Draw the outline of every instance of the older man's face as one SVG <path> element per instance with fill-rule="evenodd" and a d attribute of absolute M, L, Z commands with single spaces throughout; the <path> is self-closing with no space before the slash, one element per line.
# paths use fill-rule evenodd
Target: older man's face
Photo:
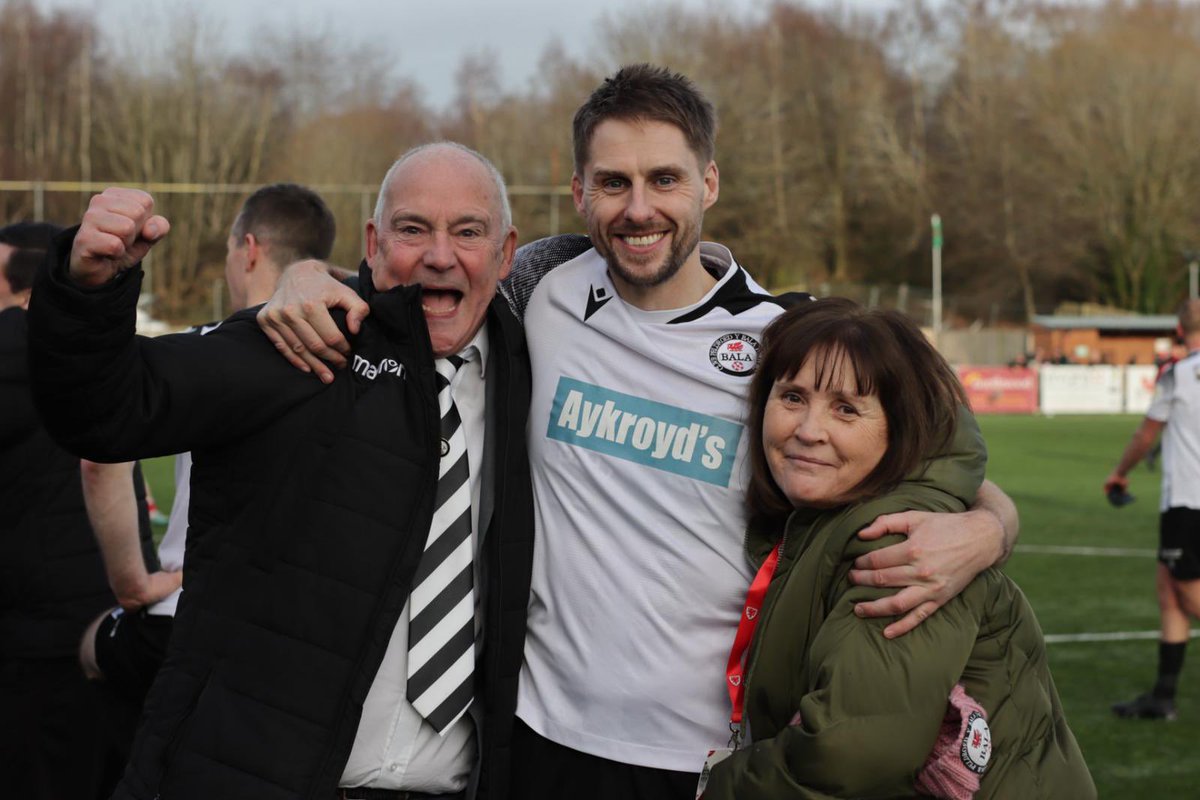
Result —
<path fill-rule="evenodd" d="M 376 289 L 384 291 L 398 285 L 422 284 L 422 304 L 436 357 L 452 355 L 465 347 L 482 325 L 499 281 L 508 275 L 515 249 L 516 230 L 504 225 L 497 190 L 484 165 L 475 158 L 454 148 L 433 148 L 413 156 L 395 171 L 387 188 L 382 222 L 367 221 L 367 259 Z"/>

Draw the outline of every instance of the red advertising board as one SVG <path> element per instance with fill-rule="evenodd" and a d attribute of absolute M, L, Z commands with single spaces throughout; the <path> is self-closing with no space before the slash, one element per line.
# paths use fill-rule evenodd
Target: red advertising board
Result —
<path fill-rule="evenodd" d="M 1003 413 L 1016 414 L 1032 414 L 1038 411 L 1038 374 L 1034 369 L 982 366 L 958 366 L 957 370 L 961 382 L 965 389 L 973 411 L 977 414 Z"/>

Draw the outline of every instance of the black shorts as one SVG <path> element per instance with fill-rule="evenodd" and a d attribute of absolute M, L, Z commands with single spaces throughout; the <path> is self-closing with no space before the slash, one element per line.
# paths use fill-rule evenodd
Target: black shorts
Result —
<path fill-rule="evenodd" d="M 1200 510 L 1184 507 L 1172 507 L 1163 512 L 1160 517 L 1160 540 L 1159 561 L 1165 565 L 1173 578 L 1177 580 L 1193 580 L 1200 579 Z"/>
<path fill-rule="evenodd" d="M 96 631 L 95 650 L 96 662 L 107 684 L 121 696 L 140 707 L 163 661 L 173 625 L 173 617 L 147 614 L 144 609 L 128 613 L 118 607 L 106 615 Z"/>

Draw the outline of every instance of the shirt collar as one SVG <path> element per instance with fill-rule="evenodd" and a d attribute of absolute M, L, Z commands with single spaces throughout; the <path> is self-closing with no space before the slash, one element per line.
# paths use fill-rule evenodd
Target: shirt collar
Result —
<path fill-rule="evenodd" d="M 486 376 L 486 367 L 489 354 L 489 340 L 486 321 L 466 346 L 456 354 L 468 361 L 474 360 L 470 352 L 473 347 L 478 354 L 481 378 Z"/>

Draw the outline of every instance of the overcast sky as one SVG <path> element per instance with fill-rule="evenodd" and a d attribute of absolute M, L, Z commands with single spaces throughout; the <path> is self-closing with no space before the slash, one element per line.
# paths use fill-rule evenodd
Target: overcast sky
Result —
<path fill-rule="evenodd" d="M 491 48 L 500 56 L 501 84 L 507 88 L 525 88 L 546 45 L 557 39 L 587 54 L 594 44 L 587 30 L 607 14 L 619 19 L 620 14 L 653 6 L 679 5 L 693 9 L 715 7 L 760 16 L 767 0 L 618 0 L 404 0 L 204 0 L 198 3 L 203 18 L 217 20 L 233 47 L 248 47 L 252 33 L 265 25 L 285 31 L 308 26 L 331 33 L 331 41 L 351 44 L 370 40 L 394 46 L 399 62 L 397 73 L 412 80 L 423 89 L 427 100 L 440 107 L 453 100 L 452 77 L 463 56 Z M 160 10 L 180 6 L 185 0 L 35 0 L 41 8 L 92 8 L 105 30 L 138 30 L 139 20 Z M 890 6 L 894 0 L 808 0 L 810 5 L 841 5 L 858 11 Z"/>

